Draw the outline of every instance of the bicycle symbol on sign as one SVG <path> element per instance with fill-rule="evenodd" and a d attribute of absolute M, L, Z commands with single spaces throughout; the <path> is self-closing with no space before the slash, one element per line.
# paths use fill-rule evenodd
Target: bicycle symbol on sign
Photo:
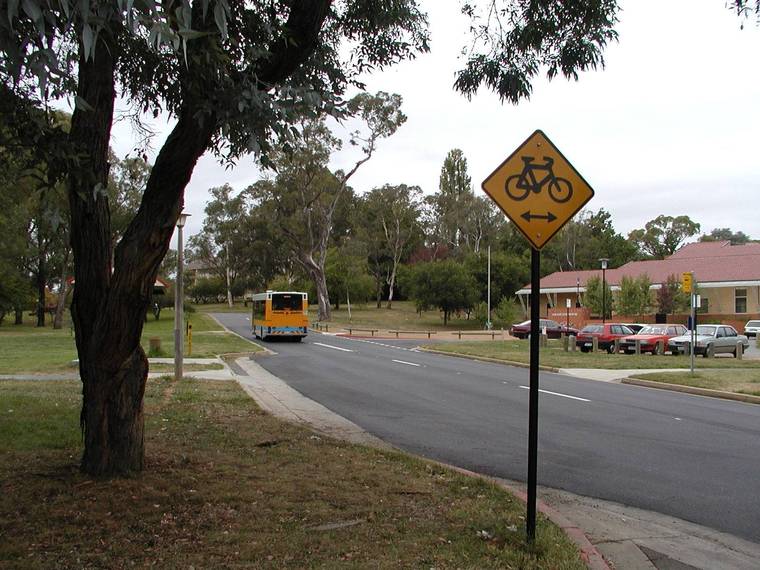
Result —
<path fill-rule="evenodd" d="M 545 162 L 541 164 L 533 162 L 536 157 L 528 156 L 523 156 L 524 167 L 521 173 L 508 177 L 505 183 L 505 189 L 508 196 L 516 201 L 521 201 L 527 198 L 531 191 L 538 195 L 544 187 L 548 187 L 548 192 L 551 199 L 558 203 L 568 202 L 573 194 L 572 184 L 566 179 L 555 175 L 553 171 L 554 158 L 544 157 Z"/>

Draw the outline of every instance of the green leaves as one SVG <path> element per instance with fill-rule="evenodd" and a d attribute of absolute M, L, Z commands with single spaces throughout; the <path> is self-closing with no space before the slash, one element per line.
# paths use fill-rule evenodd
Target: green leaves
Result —
<path fill-rule="evenodd" d="M 531 0 L 485 0 L 465 3 L 461 11 L 471 19 L 472 43 L 464 53 L 468 63 L 457 75 L 454 87 L 470 99 L 482 84 L 497 93 L 502 101 L 506 100 L 513 103 L 529 98 L 532 91 L 532 83 L 541 70 L 545 70 L 547 78 L 551 79 L 560 73 L 568 78 L 577 79 L 580 72 L 604 66 L 603 51 L 609 41 L 614 41 L 617 37 L 614 27 L 617 22 L 618 0 L 583 0 L 572 2 L 553 0 L 538 2 Z"/>

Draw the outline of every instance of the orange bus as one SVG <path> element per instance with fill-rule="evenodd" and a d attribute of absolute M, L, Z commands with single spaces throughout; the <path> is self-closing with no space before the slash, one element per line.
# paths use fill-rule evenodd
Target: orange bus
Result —
<path fill-rule="evenodd" d="M 251 298 L 253 304 L 251 322 L 253 335 L 263 340 L 271 338 L 295 338 L 299 341 L 308 334 L 308 302 L 307 293 L 301 292 L 285 292 L 269 290 L 263 293 L 254 294 Z"/>

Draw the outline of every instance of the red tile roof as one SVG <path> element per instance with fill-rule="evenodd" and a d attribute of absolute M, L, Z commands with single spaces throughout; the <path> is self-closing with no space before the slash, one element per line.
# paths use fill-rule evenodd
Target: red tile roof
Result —
<path fill-rule="evenodd" d="M 637 277 L 646 273 L 653 284 L 665 282 L 671 274 L 680 277 L 683 272 L 694 272 L 697 282 L 705 283 L 712 282 L 760 281 L 760 242 L 742 245 L 732 245 L 727 241 L 722 242 L 698 242 L 684 246 L 671 256 L 663 260 L 655 260 L 630 262 L 618 268 L 606 270 L 606 279 L 612 285 L 619 285 L 623 276 Z M 585 287 L 586 280 L 594 276 L 601 276 L 601 269 L 594 270 L 556 272 L 541 279 L 541 289 L 566 288 L 576 288 L 579 279 L 581 287 Z"/>

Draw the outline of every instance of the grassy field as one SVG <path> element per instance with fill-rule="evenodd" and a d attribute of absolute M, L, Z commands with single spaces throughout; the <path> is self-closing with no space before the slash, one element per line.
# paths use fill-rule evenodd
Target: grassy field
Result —
<path fill-rule="evenodd" d="M 464 314 L 458 318 L 453 314 L 450 321 L 444 328 L 443 321 L 443 314 L 437 310 L 427 311 L 418 314 L 412 302 L 408 301 L 397 301 L 392 304 L 392 309 L 387 309 L 385 301 L 379 310 L 374 303 L 363 305 L 352 305 L 350 320 L 347 307 L 343 304 L 338 311 L 333 306 L 331 319 L 326 321 L 329 325 L 336 326 L 352 325 L 389 330 L 393 329 L 410 330 L 465 330 L 482 328 L 472 318 L 468 320 Z M 247 312 L 251 310 L 240 303 L 231 308 L 226 304 L 195 305 L 196 310 L 201 313 L 226 312 Z M 309 308 L 309 322 L 317 322 L 317 306 L 312 303 Z"/>
<path fill-rule="evenodd" d="M 77 367 L 71 362 L 77 358 L 73 330 L 67 325 L 63 329 L 55 330 L 50 326 L 39 328 L 30 320 L 21 325 L 16 325 L 5 323 L 0 327 L 0 374 L 52 372 L 75 372 Z M 226 331 L 207 315 L 199 313 L 190 313 L 189 319 L 193 326 L 193 338 L 192 355 L 185 343 L 185 353 L 186 357 L 213 357 L 224 353 L 239 352 L 252 352 L 260 350 L 256 345 Z M 147 354 L 151 337 L 161 338 L 161 353 L 150 355 L 171 357 L 174 352 L 173 331 L 174 327 L 173 310 L 163 310 L 159 321 L 155 321 L 152 316 L 145 324 L 141 342 Z"/>
<path fill-rule="evenodd" d="M 661 356 L 643 355 L 608 354 L 602 351 L 594 353 L 570 352 L 564 351 L 559 340 L 548 341 L 548 346 L 541 349 L 540 358 L 541 365 L 559 368 L 641 369 L 670 369 L 689 368 L 689 356 L 677 356 L 665 355 Z M 529 344 L 527 340 L 515 341 L 488 341 L 453 343 L 430 345 L 426 348 L 457 354 L 479 356 L 529 364 Z M 710 359 L 698 357 L 695 362 L 696 367 L 700 369 L 731 368 L 750 368 L 760 371 L 760 360 L 739 360 L 732 358 L 719 357 Z"/>
<path fill-rule="evenodd" d="M 696 372 L 694 376 L 687 372 L 638 374 L 632 377 L 645 380 L 687 386 L 760 396 L 760 370 L 733 370 L 727 371 L 709 370 Z"/>
<path fill-rule="evenodd" d="M 536 568 L 585 569 L 576 550 L 560 530 L 539 517 L 537 545 L 528 548 L 524 541 L 524 505 L 497 487 L 394 452 L 385 452 L 330 440 L 262 413 L 235 383 L 149 380 L 146 395 L 146 471 L 138 476 L 113 480 L 90 480 L 76 469 L 81 452 L 78 422 L 80 384 L 76 382 L 0 382 L 0 554 L 0 568 L 121 568 L 155 566 L 169 568 L 255 567 L 260 568 Z"/>

